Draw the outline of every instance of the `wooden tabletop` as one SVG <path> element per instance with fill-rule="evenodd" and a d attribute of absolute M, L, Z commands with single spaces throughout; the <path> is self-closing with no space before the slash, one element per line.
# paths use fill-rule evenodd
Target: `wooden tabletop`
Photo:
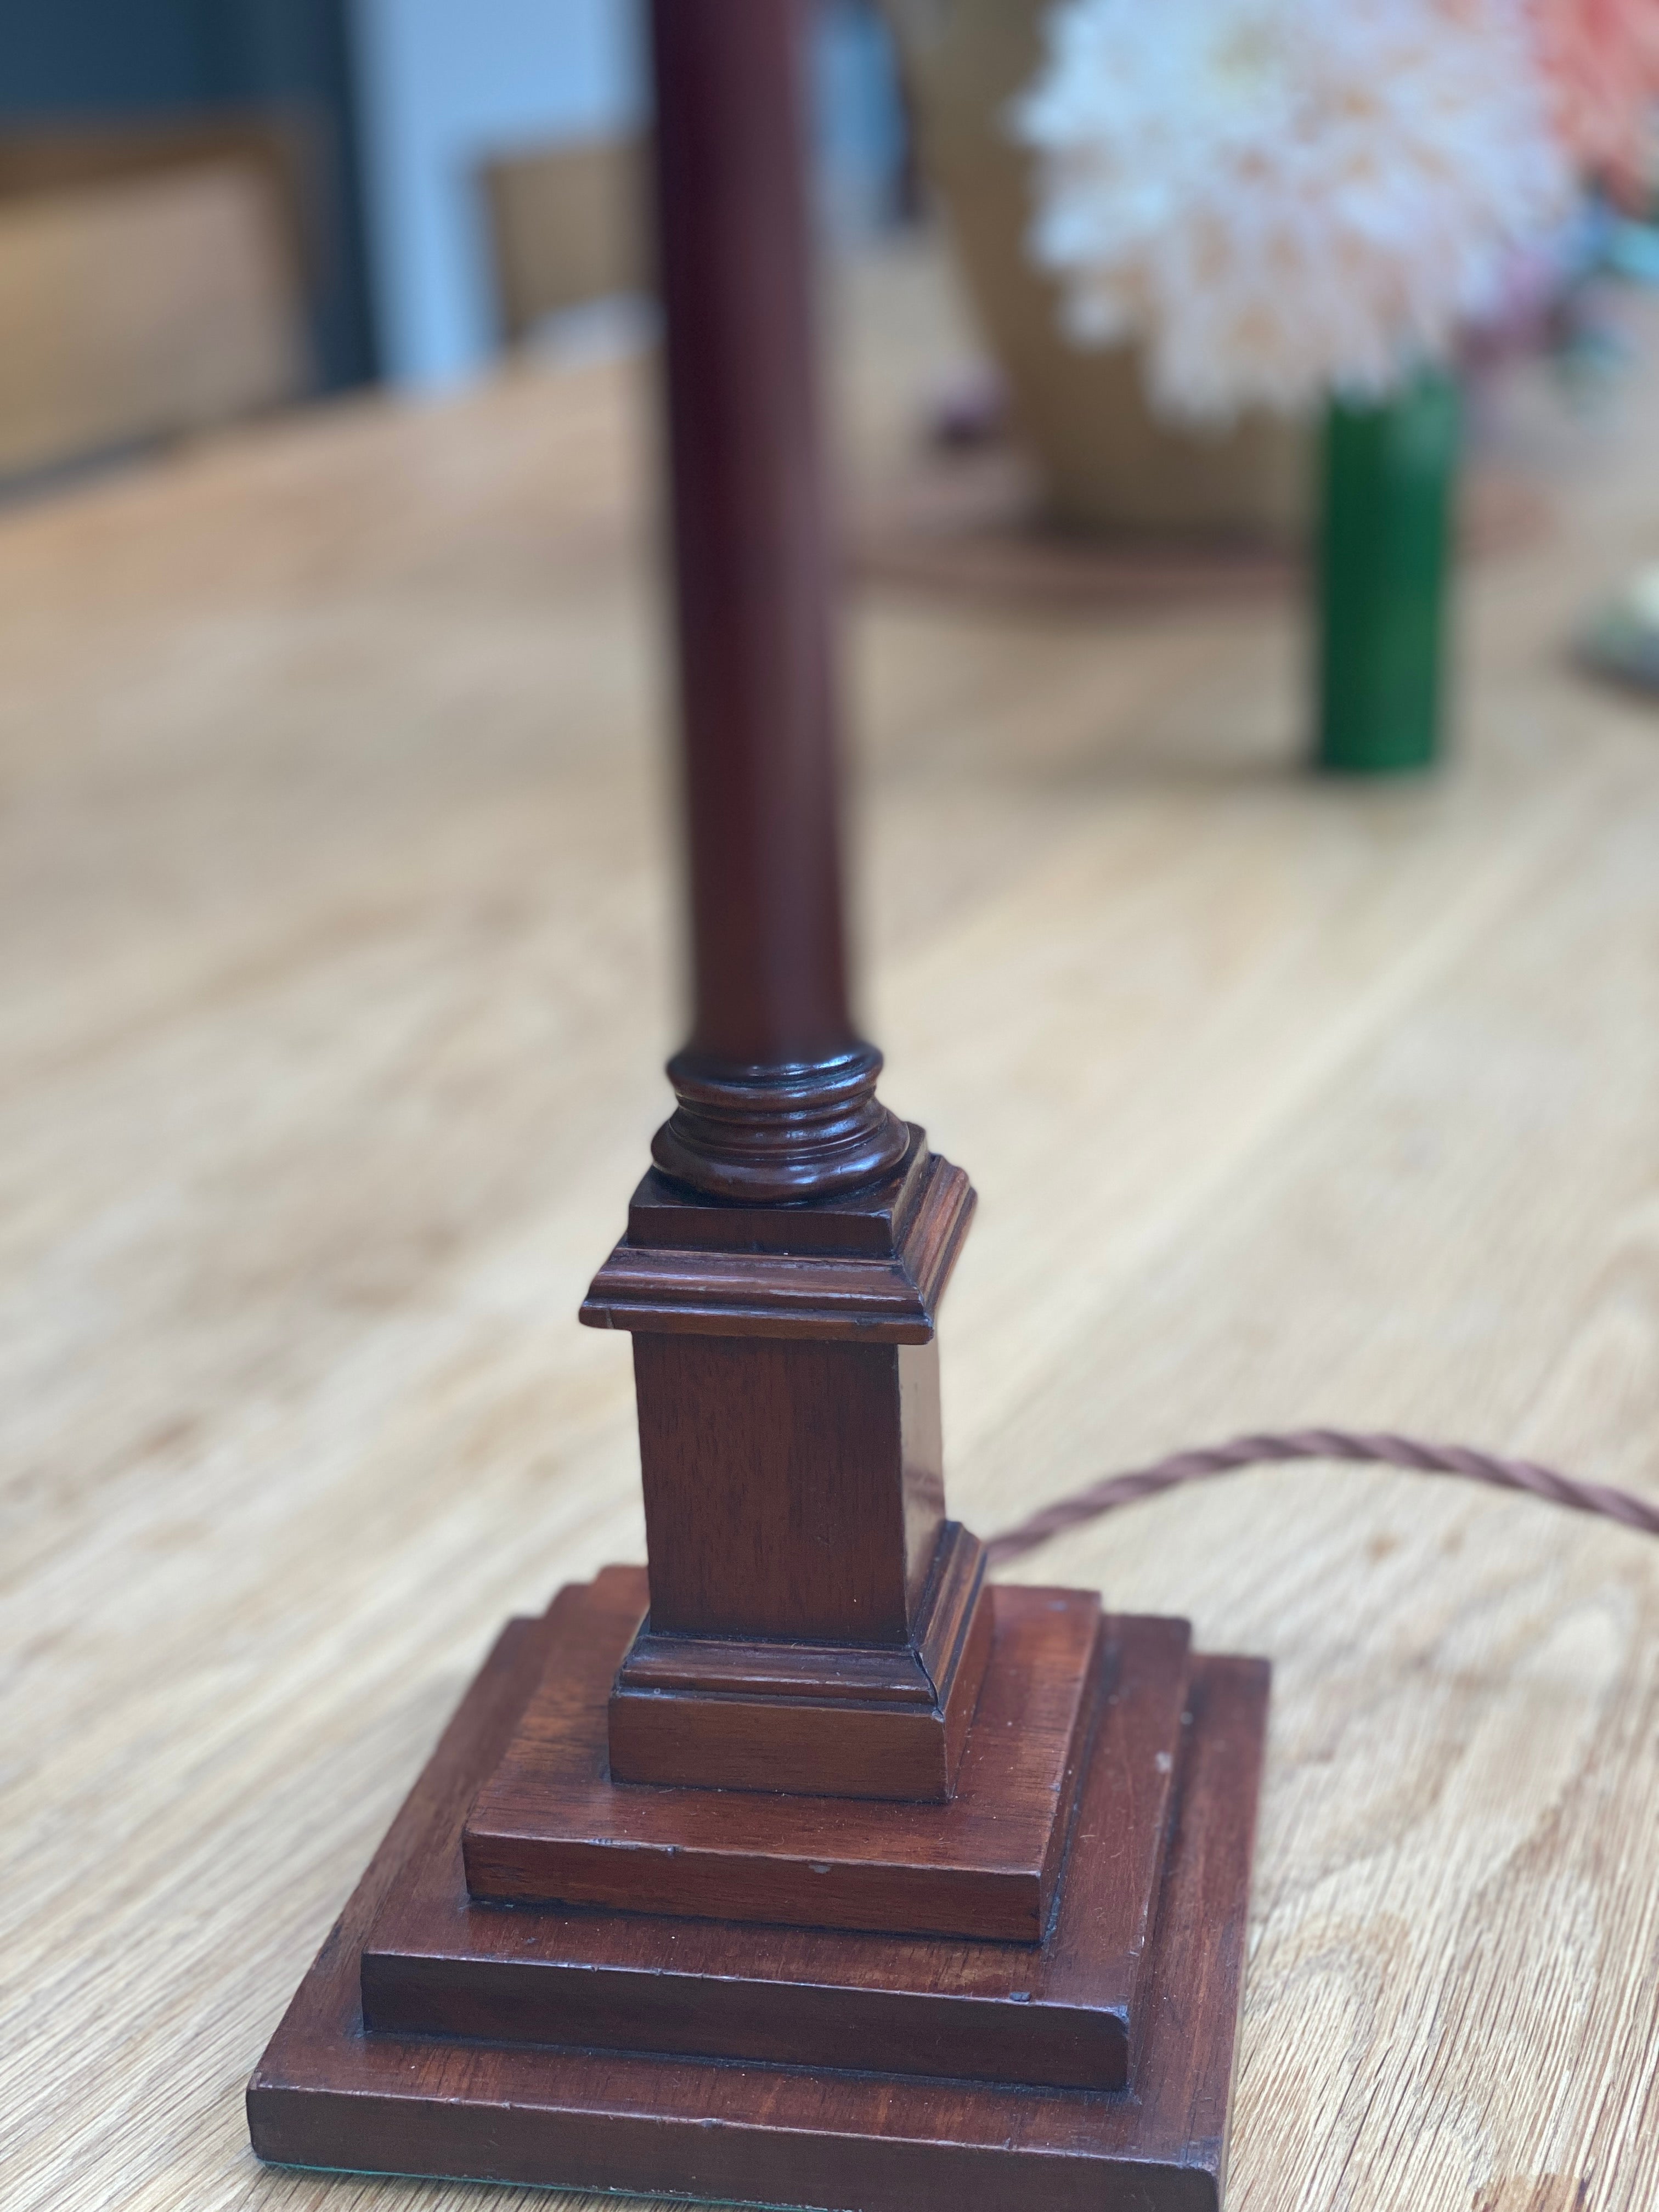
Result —
<path fill-rule="evenodd" d="M 574 1322 L 668 1100 L 659 1065 L 678 1038 L 661 680 L 635 368 L 518 372 L 446 406 L 360 405 L 244 434 L 0 520 L 0 1140 L 5 1644 L 0 2157 L 8 2208 L 507 2208 L 535 2195 L 263 2172 L 246 2148 L 241 2087 L 292 1989 L 504 1615 L 642 1547 L 626 1347 Z M 1659 1495 L 1659 711 L 1574 676 L 1563 642 L 1588 598 L 1659 546 L 1659 368 L 1640 367 L 1598 422 L 1525 410 L 1510 434 L 1553 505 L 1551 532 L 1468 577 L 1457 761 L 1431 782 L 1363 789 L 1300 775 L 1302 641 L 1288 602 L 1108 618 L 866 592 L 853 618 L 867 1025 L 889 1051 L 886 1097 L 975 1173 L 982 1204 L 942 1331 L 954 1505 L 986 1534 L 1106 1469 L 1260 1424 L 1383 1425 L 1540 1456 Z M 1278 1668 L 1236 2119 L 1232 2212 L 1650 2212 L 1659 2178 L 1659 1547 L 1615 1528 L 1451 1483 L 1321 1466 L 1245 1475 L 1133 1510 L 1018 1563 L 1021 1578 L 1100 1585 L 1117 1608 L 1190 1613 L 1206 1645 L 1269 1654 Z M 866 345 L 848 387 L 859 465 L 878 476 L 900 449 L 893 377 Z"/>

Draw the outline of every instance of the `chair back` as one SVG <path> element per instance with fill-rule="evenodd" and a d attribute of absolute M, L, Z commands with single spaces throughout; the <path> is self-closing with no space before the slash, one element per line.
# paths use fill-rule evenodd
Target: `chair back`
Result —
<path fill-rule="evenodd" d="M 642 150 L 637 137 L 609 137 L 534 149 L 490 161 L 481 170 L 495 272 L 501 337 L 509 344 L 522 341 L 550 316 L 605 298 L 641 293 L 649 283 L 644 241 Z"/>
<path fill-rule="evenodd" d="M 167 149 L 155 133 L 124 149 L 114 135 L 0 144 L 0 482 L 234 420 L 301 397 L 311 383 L 297 220 L 272 161 L 228 140 Z"/>

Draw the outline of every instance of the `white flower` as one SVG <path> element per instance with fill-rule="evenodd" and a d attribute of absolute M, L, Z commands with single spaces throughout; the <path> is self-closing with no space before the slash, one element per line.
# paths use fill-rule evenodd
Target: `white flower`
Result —
<path fill-rule="evenodd" d="M 1498 299 L 1511 257 L 1563 219 L 1572 190 L 1525 30 L 1513 0 L 1062 0 L 1048 21 L 1045 69 L 1013 112 L 1016 134 L 1037 153 L 1032 254 L 1060 278 L 1067 327 L 1083 343 L 1140 343 L 1154 404 L 1173 415 L 1224 419 L 1247 405 L 1298 410 L 1331 392 L 1378 398 L 1452 347 L 1460 327 Z"/>

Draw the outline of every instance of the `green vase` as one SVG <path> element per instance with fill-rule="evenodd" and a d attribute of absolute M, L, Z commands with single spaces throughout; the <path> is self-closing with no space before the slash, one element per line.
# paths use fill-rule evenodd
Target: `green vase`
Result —
<path fill-rule="evenodd" d="M 1317 560 L 1319 765 L 1327 770 L 1358 775 L 1389 775 L 1423 769 L 1441 750 L 1460 412 L 1458 389 L 1452 378 L 1438 372 L 1423 374 L 1393 399 L 1376 405 L 1332 401 L 1324 428 Z"/>

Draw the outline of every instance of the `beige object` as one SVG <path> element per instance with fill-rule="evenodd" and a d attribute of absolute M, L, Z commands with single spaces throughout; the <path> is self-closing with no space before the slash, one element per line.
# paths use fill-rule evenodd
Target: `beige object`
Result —
<path fill-rule="evenodd" d="M 0 519 L 0 2192 L 8 2212 L 549 2212 L 544 2194 L 261 2172 L 246 2147 L 245 2075 L 503 1616 L 643 1546 L 628 1350 L 573 1317 L 644 1162 L 677 1030 L 654 570 L 641 463 L 643 371 L 514 374 L 454 404 L 325 410 Z M 1112 1467 L 1251 1426 L 1324 1418 L 1472 1439 L 1659 1496 L 1658 752 L 1652 711 L 1577 682 L 1554 653 L 1586 587 L 1650 558 L 1659 493 L 1659 376 L 1644 368 L 1565 470 L 1559 538 L 1474 581 L 1457 772 L 1411 789 L 1311 788 L 1299 775 L 1299 639 L 1290 611 L 1192 612 L 1134 627 L 862 599 L 857 624 L 868 1024 L 889 1051 L 888 1097 L 974 1171 L 982 1200 L 941 1331 L 953 1504 L 988 1532 Z M 1658 2197 L 1659 1546 L 1544 1507 L 1409 1476 L 1307 1468 L 1244 1475 L 1135 1510 L 1020 1563 L 1022 1580 L 1102 1584 L 1118 1607 L 1191 1613 L 1207 1647 L 1269 1652 L 1277 1664 L 1228 2212 L 1650 2212 Z M 860 454 L 907 417 L 926 343 L 881 412 L 860 368 Z"/>
<path fill-rule="evenodd" d="M 639 292 L 646 283 L 640 145 L 635 138 L 605 138 L 529 151 L 491 161 L 483 169 L 503 333 L 509 343 L 520 340 L 553 313 L 600 299 Z"/>
<path fill-rule="evenodd" d="M 1014 143 L 1006 122 L 1009 106 L 1041 65 L 1041 26 L 1049 0 L 888 0 L 912 94 L 924 172 L 939 196 L 973 307 L 1009 387 L 1019 426 L 1039 465 L 1046 507 L 1055 523 L 1085 530 L 1260 535 L 1280 540 L 1297 535 L 1308 513 L 1311 452 L 1306 427 L 1261 414 L 1216 433 L 1171 429 L 1152 414 L 1145 397 L 1138 356 L 1127 349 L 1082 349 L 1063 333 L 1055 286 L 1030 263 L 1024 248 L 1032 206 L 1030 156 Z"/>
<path fill-rule="evenodd" d="M 15 475 L 159 436 L 210 426 L 297 396 L 305 381 L 299 287 L 291 238 L 266 173 L 250 161 L 222 159 L 36 192 L 0 204 L 0 476 Z"/>
<path fill-rule="evenodd" d="M 321 125 L 305 109 L 228 108 L 151 118 L 132 117 L 0 129 L 0 201 L 135 177 L 177 173 L 181 168 L 230 162 L 255 171 L 276 211 L 295 263 L 308 268 L 327 251 L 319 232 L 316 171 L 324 157 Z"/>

